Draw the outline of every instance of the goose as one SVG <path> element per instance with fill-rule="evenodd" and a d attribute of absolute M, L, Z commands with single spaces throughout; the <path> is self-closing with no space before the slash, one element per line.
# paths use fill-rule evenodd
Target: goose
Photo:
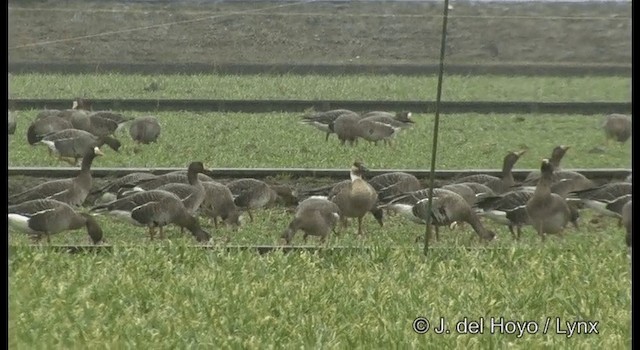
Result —
<path fill-rule="evenodd" d="M 377 141 L 383 141 L 385 145 L 391 145 L 391 140 L 404 128 L 401 126 L 396 126 L 368 118 L 364 118 L 359 120 L 356 127 L 357 129 L 357 136 L 370 142 L 377 146 Z"/>
<path fill-rule="evenodd" d="M 91 195 L 100 195 L 100 204 L 115 200 L 121 189 L 131 189 L 140 182 L 147 181 L 157 178 L 159 176 L 146 172 L 134 172 L 118 178 L 99 188 L 95 189 L 90 192 Z"/>
<path fill-rule="evenodd" d="M 367 170 L 363 163 L 357 161 L 353 163 L 350 172 L 350 180 L 346 185 L 342 185 L 340 189 L 333 188 L 327 199 L 335 203 L 339 207 L 343 223 L 346 223 L 346 218 L 357 218 L 358 222 L 358 236 L 362 237 L 363 232 L 362 225 L 363 218 L 367 212 L 375 211 L 380 214 L 383 212 L 379 209 L 376 210 L 376 205 L 378 201 L 378 196 L 375 188 L 364 180 L 363 177 Z M 381 216 L 379 222 L 382 225 Z"/>
<path fill-rule="evenodd" d="M 284 201 L 285 205 L 298 204 L 298 200 L 295 192 L 291 187 L 284 185 L 269 185 L 263 181 L 251 178 L 242 178 L 230 182 L 226 184 L 233 195 L 235 204 L 240 208 L 247 211 L 251 222 L 253 222 L 253 217 L 251 210 L 257 209 L 273 205 L 280 199 Z"/>
<path fill-rule="evenodd" d="M 84 113 L 85 114 L 80 114 L 76 113 L 71 115 L 68 119 L 71 123 L 75 129 L 83 130 L 89 132 L 94 135 L 100 137 L 104 137 L 114 135 L 119 126 L 115 121 L 97 116 Z"/>
<path fill-rule="evenodd" d="M 161 127 L 156 117 L 154 116 L 144 116 L 134 119 L 131 123 L 129 129 L 129 134 L 131 138 L 135 143 L 142 144 L 148 144 L 156 142 L 161 132 Z"/>
<path fill-rule="evenodd" d="M 181 199 L 185 207 L 191 215 L 195 215 L 205 197 L 205 191 L 201 181 L 200 181 L 197 174 L 207 171 L 202 162 L 196 161 L 189 164 L 187 172 L 188 184 L 182 183 L 169 183 L 156 188 L 157 189 L 166 191 L 174 194 Z"/>
<path fill-rule="evenodd" d="M 109 136 L 99 138 L 88 132 L 76 129 L 66 129 L 48 134 L 39 141 L 47 146 L 51 154 L 58 156 L 59 160 L 63 160 L 68 162 L 73 165 L 77 165 L 79 160 L 90 150 L 99 147 L 105 144 L 118 153 L 121 144 L 118 140 Z M 68 160 L 64 158 L 72 158 Z"/>
<path fill-rule="evenodd" d="M 188 170 L 181 170 L 167 173 L 151 178 L 137 181 L 137 182 L 122 186 L 123 188 L 130 188 L 130 191 L 121 191 L 122 195 L 127 195 L 131 191 L 144 191 L 154 189 L 167 184 L 174 183 L 178 183 L 189 184 Z M 200 182 L 209 182 L 214 181 L 212 178 L 205 174 L 201 173 L 197 173 L 197 177 Z"/>
<path fill-rule="evenodd" d="M 79 173 L 75 178 L 54 180 L 43 183 L 21 193 L 11 196 L 8 200 L 9 204 L 16 204 L 37 199 L 54 199 L 68 204 L 72 206 L 81 206 L 84 202 L 91 190 L 92 185 L 91 166 L 95 157 L 104 155 L 97 147 L 88 151 L 83 158 L 81 168 Z"/>
<path fill-rule="evenodd" d="M 420 181 L 413 175 L 405 172 L 390 172 L 375 176 L 368 181 L 371 186 L 376 190 L 380 202 L 384 202 L 395 196 L 418 190 L 422 188 Z"/>
<path fill-rule="evenodd" d="M 344 145 L 349 141 L 349 145 L 354 146 L 357 142 L 358 137 L 360 137 L 361 133 L 359 126 L 360 116 L 356 113 L 351 114 L 345 114 L 341 115 L 331 122 L 330 122 L 328 127 L 330 131 L 336 134 L 341 144 Z"/>
<path fill-rule="evenodd" d="M 15 115 L 10 112 L 12 111 L 8 111 L 8 134 L 11 135 L 15 134 L 15 132 L 17 124 L 16 120 Z"/>
<path fill-rule="evenodd" d="M 217 219 L 219 218 L 225 223 L 232 226 L 235 231 L 241 224 L 241 212 L 234 202 L 233 195 L 230 189 L 223 184 L 213 181 L 215 182 L 203 182 L 202 184 L 205 190 L 205 197 L 203 202 L 200 207 L 201 214 L 212 219 L 215 227 L 218 228 L 218 223 Z"/>
<path fill-rule="evenodd" d="M 631 134 L 631 116 L 622 114 L 609 114 L 605 119 L 602 125 L 603 131 L 604 129 L 606 143 L 609 144 L 610 140 L 612 139 L 622 144 L 623 144 L 630 138 Z"/>
<path fill-rule="evenodd" d="M 449 190 L 456 193 L 462 197 L 470 206 L 474 205 L 476 201 L 476 194 L 474 190 L 470 187 L 464 183 L 456 183 L 452 184 L 445 185 L 440 188 L 444 189 Z"/>
<path fill-rule="evenodd" d="M 30 145 L 34 145 L 39 142 L 44 136 L 55 132 L 67 129 L 72 129 L 73 125 L 67 120 L 60 117 L 55 116 L 45 117 L 47 118 L 38 119 L 31 123 L 27 130 L 27 140 Z"/>
<path fill-rule="evenodd" d="M 35 118 L 36 121 L 42 119 L 44 119 L 50 117 L 59 117 L 59 115 L 61 111 L 56 109 L 45 109 L 38 112 L 38 113 Z"/>
<path fill-rule="evenodd" d="M 624 206 L 622 209 L 622 223 L 626 230 L 626 243 L 628 247 L 631 247 L 632 236 L 632 202 L 630 199 Z"/>
<path fill-rule="evenodd" d="M 303 239 L 305 244 L 309 235 L 319 236 L 321 243 L 325 243 L 330 230 L 335 232 L 335 227 L 340 217 L 340 210 L 337 204 L 323 197 L 317 197 L 313 196 L 301 201 L 297 208 L 293 219 L 282 233 L 282 238 L 288 246 L 290 244 L 298 230 L 302 230 L 304 233 Z"/>
<path fill-rule="evenodd" d="M 394 114 L 388 112 L 378 111 L 371 111 L 362 115 L 362 119 L 368 119 L 386 123 L 387 124 L 391 124 L 395 126 L 400 126 L 404 128 L 411 127 L 415 122 L 410 119 L 413 113 L 406 111 L 398 112 Z"/>
<path fill-rule="evenodd" d="M 328 141 L 330 134 L 334 132 L 329 127 L 329 125 L 342 115 L 356 115 L 358 114 L 350 110 L 342 109 L 333 110 L 322 112 L 318 112 L 309 114 L 302 116 L 301 124 L 303 124 L 312 126 L 321 131 L 326 133 L 325 141 Z"/>
<path fill-rule="evenodd" d="M 557 194 L 551 192 L 551 184 L 554 170 L 548 159 L 543 159 L 541 166 L 541 176 L 532 196 L 526 203 L 525 208 L 531 223 L 538 233 L 543 241 L 545 240 L 545 234 L 559 234 L 571 219 L 571 210 L 564 198 Z"/>
<path fill-rule="evenodd" d="M 195 237 L 197 241 L 202 242 L 210 241 L 210 234 L 202 229 L 196 217 L 191 215 L 180 199 L 175 194 L 161 190 L 149 190 L 151 191 L 138 192 L 112 202 L 95 206 L 89 210 L 97 215 L 104 214 L 113 216 L 136 226 L 147 227 L 150 240 L 154 239 L 156 228 L 159 228 L 159 239 L 164 238 L 163 233 L 163 227 L 170 224 L 175 224 L 190 231 Z"/>
<path fill-rule="evenodd" d="M 526 211 L 526 204 L 534 196 L 534 190 L 524 189 L 520 189 L 507 192 L 503 194 L 495 196 L 485 197 L 481 199 L 476 203 L 476 207 L 480 209 L 477 212 L 479 216 L 488 218 L 500 224 L 506 225 L 514 239 L 519 239 L 521 235 L 521 228 L 526 225 L 531 225 L 531 221 Z M 578 210 L 575 206 L 568 205 L 571 212 L 570 221 L 578 230 L 578 220 L 580 216 Z M 514 232 L 514 226 L 518 232 Z"/>
<path fill-rule="evenodd" d="M 330 199 L 336 196 L 337 194 L 351 186 L 352 180 L 348 179 L 339 182 L 333 185 L 332 186 L 326 196 L 315 196 L 318 197 L 322 197 Z M 383 210 L 378 207 L 378 205 L 374 205 L 370 212 L 375 219 L 382 228 L 384 225 L 383 221 L 384 217 Z M 348 218 L 342 215 L 341 220 L 344 228 L 348 225 Z M 364 171 L 367 172 L 366 168 Z"/>
<path fill-rule="evenodd" d="M 89 118 L 94 118 L 96 117 L 108 120 L 116 123 L 117 126 L 114 132 L 114 134 L 121 130 L 124 125 L 129 122 L 134 120 L 134 118 L 125 116 L 123 114 L 111 111 L 96 111 L 89 114 Z"/>
<path fill-rule="evenodd" d="M 632 194 L 632 184 L 627 182 L 616 182 L 589 189 L 570 192 L 567 198 L 568 201 L 575 202 L 579 202 L 585 206 L 603 215 L 613 217 L 620 217 L 619 211 L 615 211 L 616 203 L 614 202 L 622 197 Z M 609 209 L 608 207 L 612 208 L 613 210 Z"/>
<path fill-rule="evenodd" d="M 461 182 L 457 183 L 460 184 L 464 185 L 468 187 L 474 191 L 476 197 L 476 201 L 480 199 L 489 196 L 493 196 L 497 194 L 492 190 L 492 189 L 487 186 L 486 185 L 474 182 Z"/>
<path fill-rule="evenodd" d="M 84 213 L 79 213 L 66 203 L 51 199 L 36 199 L 13 205 L 8 205 L 8 218 L 9 226 L 19 231 L 33 236 L 36 240 L 40 240 L 44 235 L 50 244 L 50 235 L 56 234 L 64 231 L 75 230 L 86 227 L 88 234 L 94 245 L 102 242 L 103 238 L 103 234 L 102 230 L 96 221 L 91 215 Z"/>
<path fill-rule="evenodd" d="M 471 226 L 481 239 L 489 241 L 495 238 L 495 233 L 485 228 L 475 212 L 463 197 L 452 191 L 440 188 L 433 188 L 433 200 L 431 214 L 431 223 L 435 228 L 436 240 L 439 240 L 439 226 L 450 226 L 455 223 L 460 222 L 466 222 Z M 401 197 L 395 199 L 384 207 L 397 212 L 416 223 L 425 224 L 428 216 L 429 189 L 424 189 L 408 193 Z"/>
<path fill-rule="evenodd" d="M 523 151 L 512 152 L 508 152 L 503 161 L 502 174 L 501 178 L 485 174 L 470 175 L 457 179 L 454 183 L 467 182 L 476 182 L 485 185 L 493 190 L 496 194 L 507 192 L 515 184 L 512 172 L 513 167 L 517 161 L 526 151 L 522 150 Z"/>
<path fill-rule="evenodd" d="M 551 157 L 549 159 L 552 165 L 556 172 L 560 171 L 560 164 L 562 159 L 566 153 L 570 148 L 570 146 L 564 145 L 557 145 L 552 151 Z M 534 184 L 539 180 L 540 174 L 540 170 L 534 170 L 527 175 L 523 183 L 527 183 Z"/>

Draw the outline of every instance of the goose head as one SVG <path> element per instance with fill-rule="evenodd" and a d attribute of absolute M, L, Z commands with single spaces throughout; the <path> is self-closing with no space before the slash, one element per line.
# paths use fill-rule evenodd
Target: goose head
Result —
<path fill-rule="evenodd" d="M 103 242 L 103 232 L 101 228 L 97 222 L 94 217 L 87 213 L 83 213 L 79 214 L 85 219 L 85 225 L 89 236 L 93 243 L 93 244 L 97 245 Z"/>
<path fill-rule="evenodd" d="M 544 158 L 546 159 L 542 159 L 541 168 L 540 167 L 541 173 L 542 174 L 547 175 L 551 175 L 553 172 L 553 166 L 549 160 L 549 159 Z"/>
<path fill-rule="evenodd" d="M 350 171 L 350 176 L 352 181 L 358 179 L 363 179 L 366 174 L 368 170 L 361 161 L 357 161 L 353 163 L 353 164 Z"/>
<path fill-rule="evenodd" d="M 563 145 L 559 145 L 554 148 L 552 152 L 551 159 L 553 161 L 557 164 L 558 164 L 565 154 L 570 147 L 571 146 Z"/>
<path fill-rule="evenodd" d="M 402 122 L 409 123 L 416 123 L 411 119 L 412 113 L 408 111 L 397 112 L 395 119 Z"/>
<path fill-rule="evenodd" d="M 121 142 L 118 140 L 110 136 L 106 136 L 102 141 L 106 144 L 112 149 L 118 153 L 121 146 Z"/>

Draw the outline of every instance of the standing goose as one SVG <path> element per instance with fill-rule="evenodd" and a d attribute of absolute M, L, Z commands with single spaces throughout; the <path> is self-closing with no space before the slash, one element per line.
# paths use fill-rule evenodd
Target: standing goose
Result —
<path fill-rule="evenodd" d="M 129 129 L 129 134 L 132 139 L 135 143 L 142 144 L 148 144 L 156 142 L 161 132 L 161 127 L 156 117 L 152 116 L 144 116 L 134 119 L 131 123 Z"/>
<path fill-rule="evenodd" d="M 541 176 L 533 195 L 527 202 L 525 208 L 533 226 L 544 241 L 546 234 L 553 234 L 560 233 L 571 219 L 571 210 L 564 198 L 557 194 L 551 192 L 551 185 L 554 170 L 548 159 L 543 159 L 541 166 Z"/>
<path fill-rule="evenodd" d="M 273 205 L 280 199 L 284 201 L 285 205 L 298 204 L 296 194 L 291 187 L 284 185 L 270 185 L 260 180 L 249 178 L 244 178 L 232 181 L 226 184 L 233 195 L 235 204 L 240 208 L 246 210 L 249 216 L 251 222 L 253 222 L 253 217 L 251 210 L 257 209 Z"/>
<path fill-rule="evenodd" d="M 302 230 L 304 233 L 303 239 L 306 244 L 308 235 L 319 236 L 322 243 L 326 242 L 326 239 L 330 231 L 335 231 L 335 227 L 340 217 L 340 209 L 336 204 L 322 197 L 309 197 L 300 203 L 297 208 L 293 219 L 288 226 L 282 233 L 282 238 L 285 240 L 286 244 L 290 244 L 295 235 L 298 230 Z"/>
<path fill-rule="evenodd" d="M 362 224 L 363 218 L 367 212 L 375 211 L 378 200 L 378 196 L 376 190 L 362 178 L 367 170 L 361 162 L 354 162 L 350 172 L 351 181 L 338 190 L 330 193 L 327 199 L 335 203 L 340 208 L 341 218 L 357 218 L 358 222 L 358 234 L 361 238 L 363 233 Z"/>
<path fill-rule="evenodd" d="M 10 112 L 12 111 L 8 111 L 8 133 L 9 135 L 13 135 L 15 132 L 17 123 L 16 120 L 15 115 Z"/>
<path fill-rule="evenodd" d="M 169 183 L 156 188 L 159 190 L 163 190 L 174 194 L 181 199 L 186 209 L 191 215 L 195 215 L 205 197 L 205 191 L 201 181 L 199 180 L 198 175 L 200 173 L 204 173 L 206 170 L 202 162 L 196 161 L 189 164 L 187 172 L 188 184 L 180 183 Z"/>
<path fill-rule="evenodd" d="M 343 115 L 356 115 L 358 114 L 350 110 L 342 109 L 337 109 L 324 112 L 318 112 L 310 114 L 304 115 L 301 122 L 303 124 L 310 125 L 321 131 L 326 133 L 325 141 L 328 141 L 330 134 L 334 132 L 328 126 L 335 121 L 339 117 Z"/>
<path fill-rule="evenodd" d="M 218 218 L 220 218 L 225 224 L 230 225 L 236 230 L 241 224 L 241 212 L 234 202 L 233 195 L 230 189 L 223 184 L 213 181 L 215 182 L 203 182 L 202 184 L 205 190 L 205 197 L 203 202 L 200 207 L 201 214 L 212 219 L 215 227 L 218 228 Z"/>
<path fill-rule="evenodd" d="M 627 182 L 612 182 L 599 187 L 585 190 L 571 192 L 567 198 L 568 201 L 576 201 L 581 203 L 586 207 L 591 209 L 603 215 L 613 217 L 620 217 L 619 211 L 614 210 L 616 208 L 615 201 L 620 200 L 625 201 L 622 197 L 632 195 L 632 184 Z M 621 210 L 622 205 L 618 205 Z M 608 207 L 612 208 L 613 210 L 609 209 Z"/>
<path fill-rule="evenodd" d="M 609 144 L 610 140 L 612 139 L 622 144 L 623 144 L 631 137 L 632 121 L 630 115 L 616 114 L 611 114 L 606 116 L 605 120 L 602 125 L 603 131 L 604 129 L 606 143 Z"/>
<path fill-rule="evenodd" d="M 464 183 L 455 183 L 451 184 L 445 185 L 440 188 L 444 189 L 449 190 L 458 194 L 471 206 L 475 205 L 476 201 L 476 194 L 474 190 L 469 186 Z"/>
<path fill-rule="evenodd" d="M 31 123 L 27 130 L 27 140 L 30 145 L 33 145 L 39 142 L 45 135 L 53 133 L 59 131 L 67 129 L 72 129 L 73 125 L 69 121 L 59 117 L 55 116 L 51 116 L 45 118 L 39 119 Z"/>
<path fill-rule="evenodd" d="M 39 199 L 8 206 L 8 220 L 10 226 L 24 233 L 35 236 L 35 240 L 40 240 L 44 235 L 50 244 L 50 235 L 69 230 L 74 230 L 85 227 L 89 236 L 94 244 L 98 244 L 102 241 L 103 233 L 95 219 L 88 214 L 76 212 L 72 207 L 65 203 L 51 199 Z"/>
<path fill-rule="evenodd" d="M 399 112 L 394 115 L 388 112 L 372 111 L 363 115 L 360 121 L 361 128 L 366 128 L 369 123 L 370 129 L 378 130 L 376 133 L 371 132 L 371 134 L 375 134 L 378 136 L 385 136 L 381 138 L 385 144 L 390 144 L 393 137 L 401 130 L 413 126 L 414 121 L 410 119 L 411 115 L 411 112 Z M 369 140 L 366 136 L 366 131 L 362 137 L 376 144 L 379 139 L 373 139 Z M 380 124 L 387 125 L 386 129 L 376 125 Z"/>
<path fill-rule="evenodd" d="M 159 228 L 159 238 L 164 238 L 163 231 L 163 227 L 170 224 L 174 224 L 187 229 L 194 235 L 197 241 L 201 242 L 210 240 L 210 234 L 201 228 L 197 218 L 191 215 L 180 199 L 172 193 L 160 190 L 151 190 L 136 193 L 109 203 L 96 206 L 91 209 L 92 212 L 103 213 L 119 218 L 136 226 L 147 227 L 150 238 L 153 240 L 156 228 Z"/>
<path fill-rule="evenodd" d="M 411 119 L 412 113 L 407 111 L 398 112 L 394 114 L 388 112 L 378 111 L 371 111 L 362 115 L 363 120 L 365 118 L 382 122 L 389 124 L 393 124 L 396 126 L 401 126 L 405 128 L 410 127 L 414 124 L 414 121 Z"/>
<path fill-rule="evenodd" d="M 83 158 L 80 173 L 74 178 L 48 181 L 23 192 L 9 197 L 8 204 L 15 204 L 37 199 L 54 199 L 68 204 L 72 206 L 81 206 L 84 202 L 91 190 L 92 185 L 91 166 L 95 157 L 103 154 L 97 147 L 88 151 Z"/>
<path fill-rule="evenodd" d="M 433 200 L 431 213 L 428 213 L 429 189 L 424 189 L 412 192 L 398 198 L 386 205 L 386 207 L 400 213 L 412 221 L 421 224 L 426 224 L 427 216 L 431 215 L 431 224 L 436 228 L 435 232 L 436 240 L 439 240 L 439 226 L 449 226 L 457 222 L 466 222 L 472 227 L 479 237 L 485 240 L 491 240 L 495 237 L 495 233 L 485 228 L 476 213 L 462 197 L 456 193 L 449 190 L 438 188 L 433 188 Z"/>
<path fill-rule="evenodd" d="M 456 180 L 455 183 L 468 182 L 476 182 L 485 185 L 493 190 L 497 194 L 509 191 L 515 183 L 512 173 L 512 169 L 517 161 L 525 152 L 524 150 L 522 151 L 514 152 L 510 152 L 504 157 L 502 171 L 502 177 L 500 178 L 485 174 L 469 175 Z"/>
<path fill-rule="evenodd" d="M 72 165 L 77 165 L 79 160 L 90 150 L 97 147 L 99 148 L 106 144 L 115 151 L 118 152 L 121 144 L 118 140 L 109 136 L 99 138 L 88 132 L 76 129 L 67 129 L 49 134 L 43 137 L 40 142 L 48 146 L 50 152 L 57 156 L 61 160 L 66 161 Z"/>
<path fill-rule="evenodd" d="M 357 136 L 362 138 L 376 145 L 378 141 L 383 141 L 385 145 L 387 144 L 391 144 L 391 140 L 402 130 L 403 126 L 394 126 L 393 124 L 389 124 L 371 119 L 366 118 L 359 120 L 356 126 L 357 130 Z"/>
<path fill-rule="evenodd" d="M 353 180 L 349 179 L 348 180 L 344 180 L 333 185 L 328 192 L 327 196 L 315 196 L 318 197 L 323 197 L 329 199 L 333 198 L 339 193 L 350 186 Z M 384 225 L 383 221 L 384 217 L 384 214 L 382 209 L 377 206 L 379 205 L 374 205 L 370 212 L 375 219 L 382 228 Z M 341 222 L 345 228 L 348 224 L 346 216 L 341 216 Z"/>
<path fill-rule="evenodd" d="M 628 247 L 631 247 L 632 237 L 632 202 L 630 199 L 624 206 L 622 210 L 622 223 L 624 226 L 626 230 L 626 242 Z"/>
<path fill-rule="evenodd" d="M 570 146 L 560 145 L 553 148 L 551 156 L 549 160 L 556 172 L 560 171 L 560 164 L 562 159 L 566 153 Z M 536 184 L 539 179 L 540 175 L 540 170 L 534 170 L 528 174 L 523 183 L 530 184 Z"/>
<path fill-rule="evenodd" d="M 391 172 L 375 176 L 368 181 L 371 186 L 375 189 L 378 194 L 379 201 L 384 203 L 391 198 L 402 194 L 419 190 L 422 188 L 420 181 L 413 175 L 403 172 Z"/>

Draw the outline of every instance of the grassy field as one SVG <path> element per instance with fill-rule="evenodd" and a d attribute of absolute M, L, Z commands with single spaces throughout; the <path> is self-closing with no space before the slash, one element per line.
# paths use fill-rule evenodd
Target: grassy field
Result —
<path fill-rule="evenodd" d="M 229 254 L 188 248 L 180 244 L 157 247 L 116 248 L 113 253 L 76 255 L 16 247 L 10 253 L 9 348 L 163 348 L 372 348 L 529 348 L 628 348 L 631 340 L 630 306 L 631 300 L 629 259 L 623 249 L 609 250 L 609 245 L 586 240 L 575 241 L 570 250 L 554 242 L 534 247 L 468 251 L 464 249 L 433 250 L 426 260 L 420 255 L 418 249 L 402 251 L 379 247 L 370 253 L 350 254 L 275 253 L 263 256 L 247 252 Z M 536 322 L 540 330 L 534 334 L 491 334 L 490 317 L 521 322 Z M 438 335 L 431 329 L 426 335 L 417 335 L 412 329 L 413 320 L 418 316 L 428 317 L 435 328 L 440 317 L 445 317 L 450 334 Z M 598 321 L 598 334 L 567 335 L 565 321 Z M 454 326 L 466 317 L 470 320 L 485 319 L 483 334 L 459 334 Z M 547 334 L 542 334 L 546 318 L 552 319 Z M 556 318 L 561 319 L 561 328 L 556 327 Z"/>
<path fill-rule="evenodd" d="M 298 123 L 298 115 L 277 113 L 266 114 L 162 112 L 156 114 L 161 122 L 163 130 L 158 143 L 144 146 L 140 152 L 134 153 L 133 143 L 125 130 L 119 137 L 123 144 L 119 154 L 104 146 L 105 156 L 95 160 L 95 167 L 139 167 L 186 166 L 191 160 L 201 160 L 209 167 L 273 167 L 346 168 L 358 157 L 372 168 L 385 168 L 424 169 L 429 167 L 432 141 L 433 115 L 414 115 L 416 126 L 397 135 L 395 147 L 376 146 L 361 140 L 356 147 L 342 147 L 334 134 L 327 143 L 323 133 L 309 126 Z M 498 115 L 463 114 L 441 116 L 437 164 L 437 169 L 501 168 L 504 155 L 510 150 L 528 149 L 527 153 L 520 159 L 515 168 L 538 169 L 541 158 L 548 157 L 554 146 L 564 144 L 572 146 L 563 160 L 564 168 L 585 168 L 598 167 L 627 168 L 631 166 L 631 143 L 604 145 L 604 134 L 600 128 L 603 116 L 565 115 Z M 17 111 L 18 125 L 15 135 L 9 137 L 9 166 L 67 166 L 48 156 L 45 146 L 29 146 L 26 140 L 26 130 L 37 111 Z M 603 153 L 589 153 L 596 147 L 604 147 Z M 142 112 L 125 112 L 126 115 L 137 116 Z"/>
<path fill-rule="evenodd" d="M 107 243 L 115 246 L 112 252 L 71 255 L 28 245 L 26 236 L 9 232 L 9 348 L 37 348 L 373 348 L 628 348 L 631 341 L 631 271 L 623 232 L 614 219 L 598 217 L 588 210 L 581 211 L 580 229 L 568 228 L 564 237 L 549 237 L 544 244 L 528 226 L 520 242 L 513 241 L 505 227 L 486 222 L 498 235 L 493 242 L 481 243 L 468 225 L 454 230 L 443 228 L 427 259 L 421 255 L 421 244 L 414 241 L 425 229 L 398 216 L 388 215 L 382 228 L 368 215 L 363 222 L 368 235 L 363 240 L 355 237 L 355 221 L 328 240 L 329 245 L 374 247 L 373 251 L 270 254 L 193 249 L 194 238 L 173 227 L 167 228 L 168 240 L 150 242 L 144 230 L 99 215 Z M 201 160 L 209 167 L 297 167 L 346 168 L 358 157 L 370 168 L 428 168 L 432 141 L 433 115 L 415 115 L 416 126 L 398 136 L 395 148 L 371 145 L 361 141 L 356 147 L 341 147 L 334 136 L 326 143 L 322 133 L 297 123 L 298 114 L 182 113 L 158 112 L 163 129 L 160 141 L 136 152 L 128 135 L 118 135 L 124 146 L 118 154 L 105 147 L 106 156 L 96 159 L 95 167 L 133 167 L 186 166 L 191 160 Z M 536 168 L 558 143 L 572 146 L 563 161 L 564 168 L 631 167 L 631 144 L 603 146 L 605 137 L 599 127 L 603 116 L 559 115 L 494 115 L 466 114 L 441 117 L 437 169 L 499 168 L 507 150 L 528 149 L 515 168 Z M 461 84 L 467 91 L 449 90 L 469 99 L 488 99 L 489 91 L 498 92 L 506 100 L 535 95 L 546 101 L 573 90 L 580 99 L 608 100 L 597 94 L 609 94 L 611 100 L 627 100 L 628 85 L 572 85 L 565 80 L 527 84 L 528 80 L 486 88 L 471 80 Z M 227 228 L 216 229 L 203 220 L 215 244 L 275 244 L 293 216 L 281 207 L 254 212 L 255 221 L 245 223 L 237 233 Z M 284 92 L 254 89 L 249 95 L 210 96 L 208 92 L 233 93 L 214 79 L 197 84 L 185 76 L 172 84 L 159 81 L 160 93 L 171 91 L 171 97 L 236 98 L 271 98 L 296 96 L 304 83 L 279 82 Z M 67 166 L 50 159 L 44 146 L 30 147 L 26 141 L 26 130 L 37 111 L 17 111 L 18 127 L 15 135 L 9 136 L 9 166 Z M 82 93 L 83 81 L 28 80 L 20 76 L 12 77 L 12 97 L 71 98 Z M 157 97 L 143 94 L 146 82 L 124 80 L 89 92 L 92 97 Z M 491 317 L 529 323 L 536 334 L 491 334 Z M 445 318 L 451 334 L 437 335 L 432 328 L 425 336 L 414 333 L 411 323 L 419 316 L 427 317 L 435 328 L 441 316 Z M 52 244 L 87 244 L 88 236 L 82 230 L 54 235 Z M 598 322 L 598 334 L 564 334 L 572 321 Z M 483 334 L 459 334 L 455 323 L 464 319 L 484 321 Z M 381 98 L 383 90 L 365 90 L 362 81 L 346 91 L 356 90 L 349 98 Z M 336 98 L 329 82 L 308 98 Z M 406 96 L 418 96 L 415 90 L 403 86 Z M 303 245 L 300 232 L 292 244 Z M 546 334 L 542 334 L 547 318 L 551 323 Z M 9 179 L 9 190 L 14 186 L 18 179 Z M 590 152 L 596 147 L 604 147 L 599 153 Z M 135 117 L 144 113 L 124 111 Z M 319 244 L 312 236 L 308 244 Z"/>
<path fill-rule="evenodd" d="M 350 100 L 436 100 L 437 76 L 414 77 L 396 76 L 354 76 L 342 77 L 285 75 L 279 76 L 169 75 L 161 76 L 131 75 L 59 75 L 21 74 L 10 76 L 10 97 L 15 98 L 64 98 L 69 99 L 79 96 L 95 98 L 232 99 L 327 99 Z M 540 77 L 468 76 L 446 76 L 442 97 L 443 101 L 512 101 L 583 102 L 606 101 L 623 102 L 630 101 L 630 78 L 614 77 Z M 153 82 L 157 85 L 157 90 L 149 89 Z"/>

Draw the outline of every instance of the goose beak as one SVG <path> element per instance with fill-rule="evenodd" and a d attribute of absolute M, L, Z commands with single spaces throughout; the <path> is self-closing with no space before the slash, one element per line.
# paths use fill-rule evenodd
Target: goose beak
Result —
<path fill-rule="evenodd" d="M 78 105 L 78 102 L 74 100 L 72 104 L 72 109 L 75 109 L 73 110 L 77 109 Z"/>
<path fill-rule="evenodd" d="M 101 148 L 95 147 L 94 148 L 94 152 L 95 154 L 100 156 L 104 156 L 104 153 L 99 149 Z"/>
<path fill-rule="evenodd" d="M 566 145 L 565 145 L 561 145 L 560 147 L 562 150 L 566 151 L 571 147 Z"/>

